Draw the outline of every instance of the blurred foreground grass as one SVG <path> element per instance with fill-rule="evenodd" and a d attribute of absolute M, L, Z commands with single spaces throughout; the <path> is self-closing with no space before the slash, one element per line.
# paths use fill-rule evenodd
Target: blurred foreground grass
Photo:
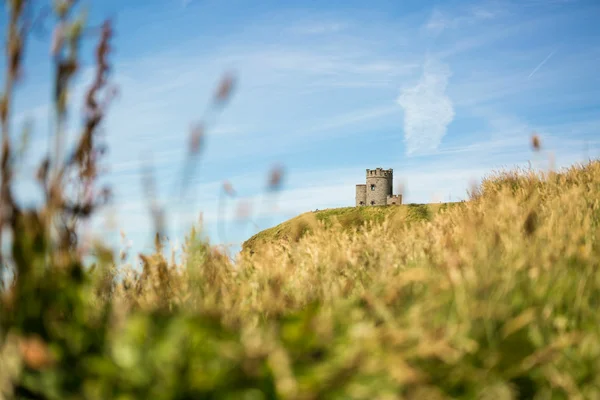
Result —
<path fill-rule="evenodd" d="M 311 233 L 288 245 L 262 245 L 259 251 L 232 264 L 193 232 L 188 240 L 185 261 L 178 266 L 168 262 L 159 253 L 145 258 L 144 271 L 139 274 L 132 270 L 119 282 L 96 270 L 75 276 L 47 268 L 23 285 L 25 293 L 4 292 L 2 307 L 3 343 L 0 358 L 2 395 L 31 393 L 31 398 L 257 398 L 410 398 L 421 399 L 446 398 L 600 398 L 600 274 L 598 270 L 600 257 L 600 162 L 596 161 L 559 173 L 508 172 L 489 177 L 470 201 L 438 212 L 434 217 L 396 225 L 391 218 L 360 231 L 315 225 Z"/>

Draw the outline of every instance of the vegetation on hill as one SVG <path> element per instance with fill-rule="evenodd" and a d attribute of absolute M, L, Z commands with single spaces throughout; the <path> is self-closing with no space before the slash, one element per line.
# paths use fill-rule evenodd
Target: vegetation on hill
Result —
<path fill-rule="evenodd" d="M 334 210 L 321 214 L 321 224 L 312 224 L 310 234 L 298 235 L 294 242 L 262 243 L 254 255 L 245 254 L 234 264 L 192 230 L 186 244 L 184 258 L 180 264 L 165 259 L 158 234 L 155 253 L 144 256 L 141 270 L 122 264 L 100 245 L 93 246 L 91 255 L 78 240 L 80 222 L 92 214 L 100 199 L 79 188 L 96 188 L 98 150 L 95 132 L 103 114 L 94 94 L 104 86 L 110 25 L 104 25 L 97 51 L 97 74 L 86 99 L 89 112 L 72 158 L 57 157 L 42 164 L 38 177 L 46 201 L 39 208 L 25 209 L 13 201 L 12 173 L 22 158 L 13 152 L 10 124 L 12 89 L 19 79 L 24 42 L 25 0 L 7 1 L 9 20 L 7 84 L 0 106 L 2 125 L 0 224 L 10 241 L 0 263 L 0 273 L 8 271 L 12 279 L 0 283 L 0 399 L 475 399 L 600 399 L 600 160 L 559 172 L 512 171 L 490 175 L 464 204 L 436 210 L 423 206 L 386 209 Z M 57 67 L 56 110 L 64 116 L 67 84 L 74 71 L 82 25 L 68 21 L 74 1 L 55 2 L 61 23 L 54 51 Z M 360 225 L 362 213 L 387 213 L 380 222 Z M 341 224 L 361 229 L 333 229 Z M 225 90 L 219 91 L 216 99 L 221 102 Z M 93 265 L 83 262 L 91 256 Z"/>
<path fill-rule="evenodd" d="M 458 204 L 454 203 L 414 204 L 397 206 L 357 207 L 349 207 L 319 210 L 302 214 L 271 228 L 261 231 L 244 242 L 241 250 L 245 253 L 254 254 L 261 245 L 268 244 L 276 244 L 283 245 L 296 242 L 307 233 L 313 232 L 315 228 L 320 227 L 338 229 L 345 231 L 360 230 L 368 227 L 372 224 L 380 224 L 387 220 L 395 224 L 406 224 L 414 221 L 429 220 L 439 212 Z"/>
<path fill-rule="evenodd" d="M 3 343 L 0 352 L 1 387 L 6 398 L 16 393 L 22 398 L 229 398 L 346 399 L 398 398 L 415 399 L 474 398 L 506 399 L 529 398 L 598 398 L 600 394 L 600 271 L 600 161 L 559 173 L 508 172 L 488 178 L 468 202 L 438 212 L 434 218 L 415 220 L 408 224 L 392 224 L 388 219 L 360 230 L 333 229 L 320 225 L 291 245 L 262 245 L 260 253 L 243 257 L 234 266 L 193 231 L 188 239 L 184 263 L 176 265 L 158 253 L 145 257 L 141 274 L 129 268 L 122 280 L 109 279 L 100 270 L 72 272 L 49 268 L 40 270 L 18 285 L 19 291 L 5 291 L 2 306 Z"/>

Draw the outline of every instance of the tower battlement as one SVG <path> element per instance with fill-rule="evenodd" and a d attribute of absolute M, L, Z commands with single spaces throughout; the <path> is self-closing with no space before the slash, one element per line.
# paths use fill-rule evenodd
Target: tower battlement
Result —
<path fill-rule="evenodd" d="M 366 176 L 367 178 L 372 177 L 380 177 L 393 178 L 393 169 L 391 169 L 385 170 L 381 168 L 377 168 L 375 169 L 366 169 Z"/>

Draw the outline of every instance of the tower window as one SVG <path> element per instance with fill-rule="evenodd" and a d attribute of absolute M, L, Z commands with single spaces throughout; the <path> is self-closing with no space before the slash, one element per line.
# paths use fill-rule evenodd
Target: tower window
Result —
<path fill-rule="evenodd" d="M 371 201 L 371 205 L 375 205 L 375 201 Z"/>
<path fill-rule="evenodd" d="M 359 204 L 361 205 L 364 205 L 364 202 L 362 201 L 361 200 Z"/>
<path fill-rule="evenodd" d="M 371 191 L 375 191 L 375 184 L 371 184 Z"/>

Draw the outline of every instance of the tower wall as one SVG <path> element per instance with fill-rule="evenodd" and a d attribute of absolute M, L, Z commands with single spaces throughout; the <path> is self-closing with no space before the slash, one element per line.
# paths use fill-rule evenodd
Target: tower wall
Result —
<path fill-rule="evenodd" d="M 364 184 L 360 184 L 356 185 L 356 197 L 355 195 L 356 206 L 362 206 L 367 205 L 366 198 L 366 185 Z"/>
<path fill-rule="evenodd" d="M 387 198 L 387 205 L 401 205 L 402 203 L 402 195 L 400 194 L 398 195 L 388 195 Z"/>
<path fill-rule="evenodd" d="M 387 205 L 387 197 L 392 195 L 393 175 L 393 170 L 384 170 L 380 168 L 373 170 L 366 169 L 366 204 L 371 205 L 380 206 Z"/>

